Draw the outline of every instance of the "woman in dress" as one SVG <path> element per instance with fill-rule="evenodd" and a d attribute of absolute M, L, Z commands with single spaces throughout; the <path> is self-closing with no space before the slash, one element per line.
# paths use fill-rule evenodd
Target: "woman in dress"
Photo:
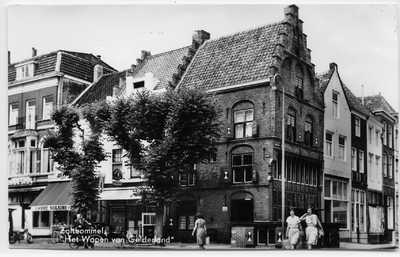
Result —
<path fill-rule="evenodd" d="M 290 245 L 290 249 L 295 249 L 297 244 L 298 244 L 299 238 L 302 233 L 301 221 L 299 217 L 295 215 L 294 209 L 292 207 L 290 210 L 290 216 L 286 219 L 287 225 L 286 236 L 289 240 Z"/>
<path fill-rule="evenodd" d="M 204 249 L 205 242 L 207 234 L 206 222 L 205 221 L 202 214 L 201 213 L 197 213 L 196 216 L 197 219 L 196 219 L 194 228 L 192 234 L 193 237 L 195 232 L 196 232 L 197 240 L 197 242 L 200 248 L 203 249 Z"/>
<path fill-rule="evenodd" d="M 320 235 L 323 235 L 323 229 L 321 224 L 317 216 L 318 215 L 313 214 L 312 212 L 312 208 L 310 205 L 307 210 L 307 213 L 301 216 L 299 220 L 305 220 L 307 225 L 306 231 L 306 238 L 308 246 L 308 249 L 312 249 L 312 245 L 317 245 L 319 235 L 317 226 L 319 226 L 320 231 Z"/>

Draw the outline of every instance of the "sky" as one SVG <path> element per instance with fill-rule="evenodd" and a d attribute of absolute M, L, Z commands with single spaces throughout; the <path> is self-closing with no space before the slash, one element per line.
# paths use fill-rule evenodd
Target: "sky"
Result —
<path fill-rule="evenodd" d="M 9 1 L 10 6 L 7 10 L 7 48 L 11 53 L 11 64 L 31 57 L 33 46 L 39 55 L 60 49 L 101 55 L 102 60 L 118 70 L 128 69 L 139 57 L 143 49 L 155 54 L 183 47 L 191 44 L 191 38 L 193 31 L 202 29 L 210 33 L 212 39 L 283 20 L 285 7 L 293 3 L 277 4 L 271 1 L 214 1 L 209 4 L 205 1 L 163 1 L 148 1 L 146 6 L 139 1 L 98 1 L 96 6 L 93 1 L 80 1 L 78 5 L 64 5 L 69 1 Z M 364 96 L 381 93 L 397 111 L 398 107 L 398 9 L 396 1 L 386 2 L 391 4 L 382 4 L 382 1 L 334 2 L 320 1 L 316 2 L 304 1 L 296 1 L 300 18 L 304 22 L 303 31 L 307 36 L 308 47 L 311 51 L 311 59 L 317 73 L 328 70 L 330 62 L 338 64 L 340 77 L 356 96 Z M 25 5 L 34 3 L 37 5 Z"/>

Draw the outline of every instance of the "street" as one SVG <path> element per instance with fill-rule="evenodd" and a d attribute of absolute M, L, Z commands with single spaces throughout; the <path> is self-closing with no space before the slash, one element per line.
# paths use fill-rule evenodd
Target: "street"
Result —
<path fill-rule="evenodd" d="M 197 244 L 193 243 L 170 243 L 162 247 L 149 244 L 134 244 L 115 242 L 105 242 L 94 247 L 94 249 L 87 249 L 88 251 L 99 250 L 141 250 L 145 249 L 158 250 L 197 250 L 198 248 Z M 29 249 L 64 250 L 68 250 L 75 251 L 66 243 L 49 243 L 48 238 L 35 238 L 34 243 L 30 244 L 25 241 L 21 241 L 21 243 L 10 244 L 10 249 Z M 394 251 L 398 251 L 398 243 L 395 247 L 391 244 L 362 244 L 342 242 L 340 244 L 340 248 L 322 249 L 323 250 L 373 250 Z M 279 250 L 274 246 L 261 246 L 245 248 L 234 248 L 229 244 L 210 244 L 205 246 L 206 249 L 213 250 Z M 84 250 L 84 247 L 79 247 L 79 250 Z"/>

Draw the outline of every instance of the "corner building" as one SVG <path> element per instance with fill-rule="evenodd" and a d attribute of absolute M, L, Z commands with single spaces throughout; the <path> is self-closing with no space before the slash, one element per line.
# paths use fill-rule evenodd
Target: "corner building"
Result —
<path fill-rule="evenodd" d="M 281 163 L 282 157 L 282 114 L 285 120 L 285 220 L 289 213 L 289 208 L 294 207 L 298 216 L 306 212 L 307 205 L 313 205 L 318 216 L 322 200 L 323 146 L 324 109 L 323 94 L 319 88 L 315 78 L 314 66 L 311 62 L 310 51 L 307 47 L 307 37 L 304 33 L 297 6 L 291 5 L 285 8 L 283 21 L 211 40 L 205 42 L 200 48 L 177 88 L 198 88 L 217 95 L 222 108 L 221 122 L 223 133 L 208 163 L 198 164 L 194 172 L 179 175 L 181 192 L 178 196 L 177 205 L 170 208 L 167 214 L 166 233 L 178 241 L 192 241 L 191 233 L 194 223 L 194 215 L 199 210 L 205 217 L 211 242 L 237 243 L 244 238 L 249 239 L 243 244 L 260 245 L 273 245 L 276 241 L 276 227 L 281 227 L 282 221 L 282 173 Z"/>

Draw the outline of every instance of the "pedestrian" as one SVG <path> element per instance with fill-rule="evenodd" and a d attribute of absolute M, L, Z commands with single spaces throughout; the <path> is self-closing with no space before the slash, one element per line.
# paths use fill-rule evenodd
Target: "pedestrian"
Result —
<path fill-rule="evenodd" d="M 83 233 L 80 233 L 80 231 L 75 231 L 77 238 L 82 238 L 79 240 L 83 240 L 84 246 L 85 248 L 89 248 L 87 247 L 90 246 L 93 248 L 93 243 L 85 241 L 87 237 L 88 233 L 86 233 L 88 228 L 90 228 L 91 224 L 87 220 L 83 218 L 82 214 L 77 214 L 77 219 L 74 220 L 74 225 L 75 229 L 79 230 L 83 230 Z"/>
<path fill-rule="evenodd" d="M 287 225 L 286 236 L 289 240 L 290 245 L 290 249 L 295 249 L 303 232 L 302 229 L 301 225 L 301 221 L 299 217 L 295 215 L 294 209 L 292 207 L 290 210 L 290 216 L 286 218 Z"/>
<path fill-rule="evenodd" d="M 192 233 L 192 237 L 196 231 L 197 243 L 199 245 L 200 249 L 204 249 L 205 242 L 207 234 L 206 222 L 202 214 L 198 212 L 196 215 L 196 219 L 194 228 Z"/>
<path fill-rule="evenodd" d="M 319 219 L 316 215 L 312 213 L 312 208 L 313 207 L 309 206 L 306 213 L 300 217 L 300 220 L 305 220 L 307 227 L 305 233 L 306 231 L 306 238 L 308 246 L 308 249 L 312 249 L 312 245 L 313 246 L 317 245 L 318 241 L 318 237 L 323 235 L 324 233 L 322 226 Z"/>

